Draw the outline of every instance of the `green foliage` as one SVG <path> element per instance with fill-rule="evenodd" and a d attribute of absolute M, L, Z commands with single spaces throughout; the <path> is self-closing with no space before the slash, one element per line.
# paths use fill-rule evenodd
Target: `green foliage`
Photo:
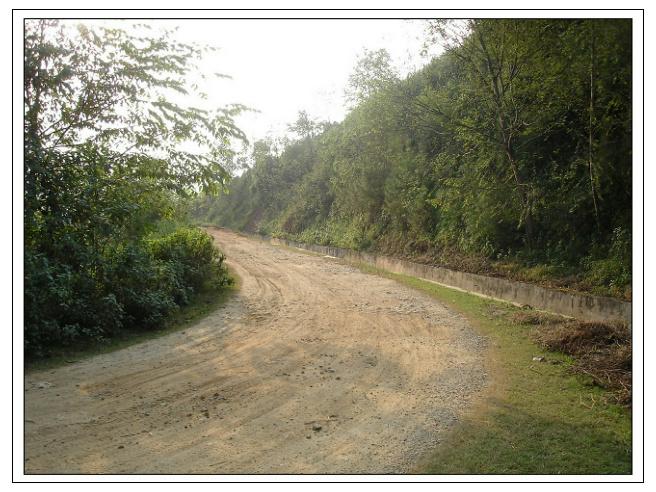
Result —
<path fill-rule="evenodd" d="M 162 186 L 180 191 L 199 186 L 208 191 L 214 191 L 229 178 L 226 169 L 234 155 L 230 144 L 235 139 L 244 139 L 242 132 L 234 125 L 233 117 L 245 108 L 238 106 L 229 106 L 212 111 L 175 104 L 176 95 L 194 92 L 201 98 L 203 93 L 187 86 L 186 75 L 197 69 L 196 61 L 209 49 L 172 41 L 170 32 L 151 38 L 138 38 L 118 29 L 100 28 L 96 31 L 80 24 L 75 32 L 56 21 L 32 20 L 26 22 L 24 70 L 25 120 L 26 150 L 64 149 L 68 152 L 82 147 L 104 152 L 112 148 L 114 158 L 123 157 L 119 162 L 112 162 L 112 166 L 137 177 L 155 180 Z M 26 172 L 26 182 L 29 190 L 41 168 L 38 162 L 29 162 Z M 191 147 L 198 149 L 194 151 L 185 150 Z"/>
<path fill-rule="evenodd" d="M 182 285 L 191 290 L 200 290 L 206 281 L 211 279 L 221 285 L 228 282 L 225 272 L 224 262 L 225 258 L 215 247 L 211 235 L 195 228 L 180 229 L 169 235 L 148 241 L 149 249 L 155 260 L 170 265 L 171 270 L 177 270 Z"/>
<path fill-rule="evenodd" d="M 380 91 L 384 91 L 392 84 L 398 80 L 398 75 L 392 64 L 391 58 L 387 50 L 381 49 L 374 51 L 370 51 L 365 49 L 357 62 L 353 72 L 349 78 L 346 94 L 347 99 L 354 105 L 363 101 Z"/>
<path fill-rule="evenodd" d="M 626 229 L 618 228 L 613 231 L 611 246 L 609 250 L 603 247 L 598 247 L 590 256 L 586 257 L 583 261 L 586 272 L 586 280 L 595 286 L 606 287 L 612 293 L 616 295 L 623 295 L 626 287 L 631 281 L 631 261 L 632 255 L 630 234 Z M 607 290 L 599 289 L 603 293 Z"/>
<path fill-rule="evenodd" d="M 231 107 L 210 111 L 173 104 L 175 93 L 187 93 L 186 78 L 205 49 L 172 41 L 169 34 L 151 38 L 137 38 L 117 29 L 78 27 L 76 31 L 53 20 L 26 21 L 24 59 L 25 126 L 24 130 L 25 330 L 25 348 L 28 358 L 47 354 L 52 347 L 71 346 L 84 340 L 105 340 L 128 328 L 155 328 L 180 306 L 189 303 L 205 282 L 226 282 L 222 259 L 212 248 L 211 237 L 197 230 L 177 230 L 186 213 L 185 199 L 200 189 L 214 193 L 226 183 L 233 156 L 231 141 L 244 138 L 231 119 L 243 108 Z"/>
<path fill-rule="evenodd" d="M 26 252 L 25 267 L 25 349 L 28 357 L 46 355 L 51 347 L 73 346 L 77 342 L 93 339 L 100 341 L 116 336 L 124 328 L 145 330 L 160 327 L 171 314 L 188 303 L 208 284 L 216 287 L 228 285 L 231 281 L 223 262 L 224 258 L 213 245 L 211 236 L 198 229 L 182 229 L 168 235 L 135 243 L 120 244 L 105 250 L 101 256 L 93 256 L 93 262 L 83 265 L 74 263 L 49 262 L 45 255 Z"/>
<path fill-rule="evenodd" d="M 579 286 L 621 296 L 631 281 L 630 255 L 631 233 L 631 22 L 623 20 L 489 20 L 439 22 L 430 26 L 426 42 L 446 41 L 447 51 L 418 72 L 399 81 L 384 53 L 365 53 L 351 78 L 354 106 L 341 124 L 324 125 L 321 131 L 306 132 L 301 140 L 287 141 L 282 149 L 264 141 L 256 145 L 251 168 L 231 183 L 231 194 L 197 204 L 193 216 L 222 226 L 359 249 L 373 248 L 394 254 L 423 257 L 448 265 L 504 274 L 507 263 L 515 263 L 514 276 L 540 278 L 564 274 Z M 614 238 L 618 228 L 624 231 L 618 247 Z"/>

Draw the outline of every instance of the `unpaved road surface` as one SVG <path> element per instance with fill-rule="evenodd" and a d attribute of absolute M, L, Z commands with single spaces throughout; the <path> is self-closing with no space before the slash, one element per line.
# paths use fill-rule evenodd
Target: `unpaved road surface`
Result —
<path fill-rule="evenodd" d="M 437 446 L 487 386 L 483 359 L 485 342 L 468 325 L 463 317 L 420 293 L 383 278 L 365 274 L 334 259 L 284 249 L 224 231 L 211 230 L 242 282 L 242 289 L 225 306 L 188 329 L 53 370 L 29 373 L 26 378 L 26 473 L 401 473 L 410 471 L 421 457 Z"/>

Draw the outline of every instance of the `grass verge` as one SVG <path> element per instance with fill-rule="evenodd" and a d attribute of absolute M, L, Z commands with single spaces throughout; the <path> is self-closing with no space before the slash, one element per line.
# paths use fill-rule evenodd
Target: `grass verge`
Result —
<path fill-rule="evenodd" d="M 631 410 L 614 403 L 611 393 L 594 384 L 594 379 L 572 374 L 574 359 L 562 353 L 548 351 L 537 344 L 531 336 L 532 325 L 511 320 L 519 308 L 443 287 L 417 278 L 388 272 L 365 265 L 357 265 L 361 270 L 386 277 L 426 293 L 465 315 L 479 332 L 488 338 L 491 384 L 488 393 L 451 433 L 435 452 L 417 466 L 415 473 L 442 474 L 630 474 L 632 469 L 631 452 Z M 544 358 L 539 363 L 533 357 Z"/>
<path fill-rule="evenodd" d="M 161 329 L 145 331 L 135 329 L 131 330 L 125 330 L 103 343 L 89 342 L 75 347 L 54 349 L 50 356 L 40 359 L 26 362 L 26 372 L 51 369 L 75 362 L 97 355 L 111 352 L 184 329 L 194 324 L 227 302 L 239 289 L 240 279 L 234 272 L 228 268 L 229 274 L 233 279 L 233 283 L 227 286 L 217 287 L 209 286 L 198 294 L 191 303 L 172 314 L 165 325 Z"/>

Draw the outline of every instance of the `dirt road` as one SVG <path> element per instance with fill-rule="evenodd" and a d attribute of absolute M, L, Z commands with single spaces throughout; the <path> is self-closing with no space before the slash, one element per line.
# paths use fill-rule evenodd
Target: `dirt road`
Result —
<path fill-rule="evenodd" d="M 39 473 L 404 473 L 440 441 L 487 385 L 483 359 L 485 342 L 468 326 L 464 318 L 422 294 L 383 278 L 365 274 L 337 260 L 274 247 L 230 232 L 212 231 L 242 282 L 240 293 L 222 308 L 189 329 L 50 371 L 27 374 L 26 383 L 26 472 Z"/>

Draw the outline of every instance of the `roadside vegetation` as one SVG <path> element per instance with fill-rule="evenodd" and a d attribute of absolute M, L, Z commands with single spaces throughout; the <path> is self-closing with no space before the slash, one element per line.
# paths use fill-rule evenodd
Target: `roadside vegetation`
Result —
<path fill-rule="evenodd" d="M 631 300 L 632 111 L 632 29 L 630 20 L 486 19 L 472 21 L 432 22 L 426 33 L 427 48 L 443 42 L 448 48 L 418 72 L 400 78 L 385 51 L 365 52 L 352 75 L 348 92 L 351 110 L 342 123 L 315 121 L 305 112 L 289 127 L 295 138 L 255 142 L 249 168 L 230 184 L 230 195 L 198 199 L 194 212 L 197 221 L 306 242 L 377 251 L 470 272 L 507 277 Z"/>
<path fill-rule="evenodd" d="M 26 371 L 37 371 L 51 369 L 83 360 L 95 355 L 113 352 L 148 340 L 183 330 L 188 327 L 192 326 L 219 308 L 231 298 L 239 289 L 239 279 L 236 274 L 228 269 L 228 279 L 226 283 L 208 282 L 195 292 L 191 301 L 187 304 L 176 308 L 172 311 L 156 326 L 148 329 L 135 325 L 128 325 L 110 336 L 100 339 L 92 337 L 78 339 L 75 343 L 69 344 L 56 343 L 49 346 L 47 352 L 42 357 L 31 357 L 26 360 Z"/>
<path fill-rule="evenodd" d="M 223 258 L 208 234 L 188 225 L 186 201 L 200 190 L 211 193 L 219 190 L 229 177 L 228 169 L 233 156 L 231 143 L 244 137 L 232 122 L 240 107 L 221 108 L 213 112 L 174 104 L 175 94 L 189 92 L 185 79 L 205 50 L 171 41 L 169 34 L 151 38 L 136 38 L 119 29 L 68 28 L 52 20 L 25 21 L 24 231 L 25 353 L 27 361 L 95 345 L 107 345 L 130 334 L 159 330 L 180 313 L 192 310 L 207 292 L 216 293 L 231 283 Z"/>
<path fill-rule="evenodd" d="M 391 273 L 364 265 L 358 265 L 361 270 L 391 278 L 430 295 L 464 314 L 478 331 L 488 339 L 488 370 L 491 375 L 491 385 L 486 395 L 466 418 L 458 423 L 445 442 L 441 442 L 437 453 L 427 457 L 416 469 L 415 473 L 454 474 L 629 474 L 632 468 L 631 411 L 630 407 L 631 345 L 624 326 L 578 323 L 488 300 L 408 276 Z M 621 375 L 608 379 L 610 365 L 614 370 L 621 367 Z"/>

